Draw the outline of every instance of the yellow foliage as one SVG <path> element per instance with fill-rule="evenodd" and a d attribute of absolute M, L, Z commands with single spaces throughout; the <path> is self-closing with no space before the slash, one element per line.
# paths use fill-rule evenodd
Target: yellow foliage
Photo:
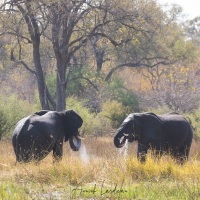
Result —
<path fill-rule="evenodd" d="M 117 189 L 123 188 L 125 190 L 134 190 L 135 192 L 131 198 L 132 200 L 137 194 L 138 186 L 140 185 L 141 190 L 151 188 L 149 191 L 160 190 L 164 190 L 168 188 L 168 192 L 173 191 L 169 189 L 172 185 L 174 191 L 175 187 L 178 191 L 180 185 L 187 186 L 189 190 L 193 186 L 197 187 L 194 189 L 199 189 L 200 165 L 200 159 L 192 154 L 188 162 L 183 165 L 177 165 L 171 158 L 163 156 L 160 160 L 156 160 L 148 154 L 146 163 L 142 164 L 137 160 L 136 155 L 133 154 L 135 150 L 131 147 L 127 154 L 120 153 L 113 145 L 113 138 L 94 138 L 86 138 L 84 141 L 90 159 L 88 163 L 83 162 L 80 152 L 73 152 L 70 148 L 68 143 L 65 143 L 63 150 L 64 150 L 63 160 L 59 163 L 52 163 L 52 155 L 48 155 L 44 160 L 37 164 L 33 163 L 23 164 L 15 164 L 15 158 L 10 139 L 7 141 L 1 141 L 0 152 L 1 150 L 0 165 L 0 196 L 10 188 L 9 182 L 15 185 L 14 195 L 18 190 L 16 186 L 20 186 L 21 190 L 20 189 L 21 196 L 25 194 L 29 196 L 24 199 L 32 199 L 40 194 L 51 194 L 51 192 L 60 191 L 65 193 L 61 194 L 72 194 L 72 190 L 75 188 L 80 188 L 87 189 L 96 187 L 97 190 L 113 189 L 117 186 Z M 195 147 L 198 152 L 199 149 L 199 142 Z M 2 190 L 2 183 L 8 184 Z M 143 184 L 149 184 L 149 186 L 143 187 Z M 71 199 L 69 196 L 62 199 Z M 8 198 L 12 200 L 17 198 Z M 77 190 L 77 194 L 81 193 Z M 126 198 L 130 199 L 130 195 Z"/>
<path fill-rule="evenodd" d="M 181 166 L 179 165 L 181 164 L 176 164 L 172 159 L 168 157 L 164 157 L 159 160 L 156 161 L 153 157 L 149 156 L 148 156 L 145 164 L 142 164 L 137 161 L 136 158 L 129 158 L 127 161 L 127 169 L 132 176 L 133 179 L 152 179 L 159 180 L 165 178 L 169 178 L 179 180 L 197 180 L 200 175 L 199 165 L 199 161 L 195 160 L 193 160 Z"/>
<path fill-rule="evenodd" d="M 113 128 L 118 128 L 119 126 L 125 118 L 126 116 L 132 112 L 132 109 L 128 106 L 124 106 L 122 103 L 115 100 L 112 100 L 108 99 L 107 101 L 103 103 L 102 107 L 102 111 L 101 111 L 100 115 L 110 120 L 110 122 Z"/>
<path fill-rule="evenodd" d="M 144 68 L 140 69 L 133 68 L 131 69 L 124 69 L 124 70 L 120 72 L 119 76 L 124 79 L 126 80 L 126 87 L 133 90 L 137 92 L 144 92 L 151 91 L 153 87 L 154 88 L 161 88 L 165 89 L 169 86 L 168 85 L 167 83 L 180 84 L 182 84 L 183 87 L 185 82 L 192 84 L 193 83 L 188 81 L 193 81 L 192 75 L 193 77 L 196 72 L 197 68 L 197 66 L 193 65 L 184 66 L 179 64 L 176 65 L 155 67 L 151 69 Z M 193 85 L 191 89 L 191 90 L 195 91 L 195 87 Z"/>

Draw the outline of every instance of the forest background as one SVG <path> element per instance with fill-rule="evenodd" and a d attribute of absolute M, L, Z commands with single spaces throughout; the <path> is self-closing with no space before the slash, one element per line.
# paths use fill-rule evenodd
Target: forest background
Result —
<path fill-rule="evenodd" d="M 83 118 L 84 122 L 82 129 L 82 134 L 99 136 L 106 135 L 111 135 L 129 113 L 136 112 L 154 112 L 159 114 L 174 111 L 185 115 L 192 124 L 196 137 L 200 136 L 200 114 L 199 110 L 200 92 L 200 70 L 199 66 L 200 34 L 199 29 L 200 21 L 199 17 L 189 20 L 185 19 L 181 7 L 173 4 L 164 10 L 156 0 L 94 0 L 64 0 L 5 0 L 0 3 L 0 115 L 0 137 L 10 137 L 17 121 L 24 117 L 42 109 L 55 110 L 74 109 Z"/>

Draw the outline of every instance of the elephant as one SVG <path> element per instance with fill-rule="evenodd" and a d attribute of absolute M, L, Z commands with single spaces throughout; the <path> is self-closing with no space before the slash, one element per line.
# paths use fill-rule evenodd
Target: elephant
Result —
<path fill-rule="evenodd" d="M 44 158 L 53 150 L 53 157 L 54 161 L 58 161 L 62 159 L 63 151 L 63 141 L 69 141 L 70 146 L 73 151 L 79 151 L 81 144 L 81 138 L 79 134 L 78 129 L 82 126 L 83 120 L 75 111 L 71 110 L 66 110 L 59 112 L 46 110 L 42 110 L 20 120 L 15 126 L 12 138 L 12 143 L 13 147 L 16 157 L 16 162 L 26 162 L 34 161 L 38 162 Z"/>
<path fill-rule="evenodd" d="M 174 112 L 169 113 L 161 115 L 157 115 L 153 113 L 148 112 L 144 113 L 132 113 L 128 115 L 117 130 L 114 136 L 114 145 L 118 148 L 123 147 L 127 138 L 129 142 L 138 141 L 137 156 L 138 160 L 143 164 L 146 160 L 146 154 L 149 149 L 153 150 L 154 156 L 159 157 L 165 153 L 171 156 L 179 163 L 184 163 L 188 158 L 192 141 L 193 135 L 192 128 L 187 120 L 181 114 Z"/>

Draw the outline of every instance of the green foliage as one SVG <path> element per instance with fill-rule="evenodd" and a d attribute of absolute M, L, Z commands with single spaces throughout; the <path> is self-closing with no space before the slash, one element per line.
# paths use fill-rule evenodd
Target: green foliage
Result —
<path fill-rule="evenodd" d="M 110 122 L 113 128 L 118 128 L 119 126 L 127 115 L 130 113 L 130 109 L 129 107 L 125 107 L 122 103 L 115 100 L 110 100 L 109 98 L 102 106 L 102 112 L 100 114 L 104 117 L 110 120 Z"/>
<path fill-rule="evenodd" d="M 16 95 L 13 95 L 9 96 L 1 96 L 0 99 L 0 134 L 4 136 L 7 135 L 7 136 L 11 135 L 11 131 L 13 130 L 15 125 L 18 121 L 24 117 L 29 115 L 36 111 L 35 106 L 36 105 L 30 105 L 28 101 L 24 100 L 19 100 Z"/>
<path fill-rule="evenodd" d="M 172 47 L 172 52 L 173 56 L 175 56 L 177 58 L 181 58 L 186 59 L 186 58 L 191 61 L 195 59 L 195 54 L 197 53 L 196 49 L 197 50 L 194 45 L 191 41 L 186 41 L 182 38 L 178 40 L 174 43 L 173 49 Z"/>
<path fill-rule="evenodd" d="M 81 79 L 76 77 L 80 77 L 84 76 L 82 74 L 84 70 L 75 68 L 71 71 L 70 77 L 73 77 L 69 79 L 71 80 L 70 81 L 67 88 L 67 96 L 76 95 L 78 96 L 84 89 L 84 81 Z"/>
<path fill-rule="evenodd" d="M 111 83 L 106 83 L 104 82 L 102 77 L 98 76 L 99 77 L 95 77 L 95 74 L 92 72 L 86 72 L 87 67 L 84 67 L 79 73 L 83 73 L 84 75 L 83 76 L 86 77 L 92 82 L 98 85 L 98 88 L 103 88 L 103 91 L 101 91 L 94 96 L 94 93 L 90 93 L 94 88 L 91 89 L 92 85 L 85 80 L 80 78 L 81 79 L 74 80 L 72 78 L 67 89 L 67 92 L 69 96 L 73 95 L 76 96 L 80 96 L 86 99 L 87 99 L 87 103 L 89 108 L 92 110 L 101 110 L 101 105 L 98 105 L 99 107 L 98 109 L 93 107 L 93 106 L 97 106 L 93 104 L 94 98 L 101 104 L 100 102 L 105 102 L 108 98 L 107 99 L 108 95 L 110 99 L 114 99 L 122 103 L 122 105 L 128 108 L 130 113 L 131 112 L 140 110 L 139 109 L 139 105 L 138 98 L 131 90 L 127 90 L 124 86 L 124 82 L 122 79 L 118 78 L 113 79 Z M 78 76 L 78 72 L 73 72 L 73 74 L 74 78 Z M 84 91 L 88 91 L 85 94 Z"/>
<path fill-rule="evenodd" d="M 52 74 L 46 77 L 46 82 L 49 92 L 54 100 L 56 97 L 56 74 Z"/>
<path fill-rule="evenodd" d="M 10 128 L 6 126 L 8 126 L 7 123 L 6 115 L 4 114 L 2 110 L 0 110 L 0 140 L 1 138 L 1 137 L 7 130 L 8 129 Z"/>
<path fill-rule="evenodd" d="M 89 69 L 88 66 L 84 65 L 79 65 L 81 66 L 75 66 L 71 69 L 70 74 L 70 79 L 69 83 L 67 87 L 67 96 L 73 96 L 71 95 L 81 96 L 82 94 L 86 89 L 86 88 L 90 86 L 90 83 L 87 81 L 90 80 L 92 81 L 93 78 L 95 78 L 95 73 L 94 71 Z M 86 80 L 87 79 L 89 80 Z"/>
<path fill-rule="evenodd" d="M 147 112 L 151 112 L 157 114 L 165 114 L 171 112 L 173 112 L 173 110 L 171 110 L 166 106 L 162 106 L 164 107 L 150 108 L 147 110 L 144 111 Z"/>
<path fill-rule="evenodd" d="M 134 93 L 130 91 L 125 91 L 127 92 L 122 92 L 120 95 L 120 99 L 123 105 L 125 106 L 129 106 L 130 108 L 131 109 L 135 111 L 138 111 L 139 110 L 139 106 L 138 97 Z"/>
<path fill-rule="evenodd" d="M 104 117 L 100 115 L 96 115 L 95 113 L 91 113 L 89 108 L 88 108 L 85 106 L 86 102 L 85 100 L 80 100 L 75 97 L 70 97 L 68 98 L 67 99 L 67 109 L 72 109 L 78 113 L 81 117 L 83 120 L 83 124 L 81 128 L 82 134 L 91 135 L 89 134 L 101 135 L 109 132 L 111 128 L 109 120 L 105 119 Z"/>
<path fill-rule="evenodd" d="M 191 124 L 194 132 L 194 134 L 198 139 L 200 136 L 200 106 L 199 108 L 194 111 L 194 112 L 186 114 L 186 117 Z"/>
<path fill-rule="evenodd" d="M 48 199 L 111 199 L 115 200 L 120 199 L 169 200 L 193 200 L 199 199 L 200 189 L 200 179 L 199 161 L 194 152 L 190 157 L 190 161 L 181 166 L 174 162 L 170 157 L 164 156 L 158 161 L 150 154 L 147 155 L 147 162 L 143 164 L 138 162 L 135 151 L 133 155 L 129 150 L 126 158 L 124 154 L 120 154 L 113 145 L 113 138 L 109 137 L 87 137 L 84 142 L 91 161 L 87 164 L 81 160 L 80 152 L 72 152 L 67 143 L 63 149 L 63 161 L 52 165 L 52 155 L 50 155 L 37 165 L 33 162 L 21 165 L 14 165 L 12 149 L 12 144 L 7 140 L 1 142 L 0 149 L 1 154 L 0 161 L 0 168 L 1 172 L 0 183 L 0 199 L 5 200 Z M 199 152 L 199 141 L 196 144 L 196 152 Z"/>
<path fill-rule="evenodd" d="M 27 195 L 26 190 L 22 185 L 21 187 L 18 183 L 14 183 L 11 181 L 7 181 L 5 182 L 1 182 L 0 187 L 0 199 L 16 199 L 14 200 L 28 199 L 28 193 Z"/>
<path fill-rule="evenodd" d="M 0 55 L 0 66 L 1 74 L 5 69 L 5 64 L 4 66 L 5 63 L 8 59 L 8 53 L 5 47 L 5 44 L 6 42 L 2 40 L 0 40 L 0 50 L 1 48 Z"/>
<path fill-rule="evenodd" d="M 138 112 L 139 110 L 139 104 L 137 96 L 131 91 L 126 89 L 124 86 L 124 82 L 123 80 L 119 78 L 114 78 L 107 86 L 107 92 L 109 95 L 109 99 L 102 104 L 101 113 L 102 116 L 105 117 L 110 120 L 110 122 L 113 128 L 118 128 L 119 126 L 127 115 L 134 112 Z"/>
<path fill-rule="evenodd" d="M 108 86 L 108 91 L 112 98 L 113 99 L 117 100 L 123 104 L 123 106 L 127 107 L 128 106 L 130 110 L 130 112 L 137 111 L 139 110 L 139 105 L 138 98 L 135 93 L 125 88 L 123 79 L 116 78 L 112 80 Z"/>

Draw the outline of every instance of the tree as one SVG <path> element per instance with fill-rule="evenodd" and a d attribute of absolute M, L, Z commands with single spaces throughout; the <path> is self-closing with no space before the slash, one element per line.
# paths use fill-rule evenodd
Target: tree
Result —
<path fill-rule="evenodd" d="M 176 18 L 180 13 L 182 11 L 175 6 L 170 10 L 170 14 L 165 13 L 155 2 L 144 2 L 140 1 L 138 15 L 140 16 L 137 22 L 137 27 L 134 20 L 122 23 L 126 23 L 126 27 L 134 27 L 132 32 L 130 32 L 122 27 L 120 29 L 122 35 L 129 34 L 128 38 L 133 38 L 125 44 L 127 45 L 117 46 L 115 53 L 116 57 L 116 66 L 111 69 L 107 75 L 106 80 L 109 80 L 114 72 L 117 70 L 124 69 L 125 67 L 134 68 L 153 68 L 160 65 L 167 66 L 171 65 L 179 61 L 183 61 L 188 59 L 191 55 L 191 51 L 195 49 L 190 46 L 191 41 L 187 41 L 187 39 L 184 34 L 184 30 L 181 25 L 176 20 Z M 181 48 L 180 48 L 182 44 L 184 46 Z M 186 49 L 188 45 L 190 48 Z"/>
<path fill-rule="evenodd" d="M 111 25 L 120 20 L 116 17 L 112 1 L 105 2 L 101 1 L 98 2 L 81 0 L 82 1 L 71 1 L 73 0 L 63 1 L 58 0 L 52 1 L 38 1 L 28 0 L 24 1 L 16 0 L 10 0 L 1 5 L 2 20 L 4 23 L 4 32 L 0 35 L 11 34 L 16 41 L 16 46 L 11 51 L 11 59 L 17 63 L 22 65 L 32 73 L 36 75 L 40 100 L 43 109 L 50 109 L 49 103 L 52 105 L 53 109 L 60 110 L 65 109 L 66 89 L 68 84 L 72 59 L 81 48 L 85 46 L 88 41 L 94 37 L 100 36 L 105 38 L 111 42 L 115 46 L 119 45 L 120 41 L 118 42 L 109 35 L 103 27 L 107 27 L 110 23 Z M 57 98 L 56 103 L 52 100 L 45 82 L 44 68 L 41 62 L 41 42 L 45 37 L 51 42 L 56 62 L 57 78 L 57 85 L 56 94 Z M 34 65 L 34 69 L 28 66 L 23 59 L 23 52 L 26 50 L 22 48 L 26 43 L 31 46 Z M 10 27 L 4 22 L 9 20 L 13 22 Z M 127 14 L 123 14 L 120 19 L 121 20 L 127 16 Z M 16 59 L 16 54 L 18 54 L 18 59 Z"/>
<path fill-rule="evenodd" d="M 152 0 L 141 0 L 137 1 L 131 0 L 122 1 L 118 0 L 114 1 L 110 0 L 105 1 L 101 0 L 96 1 L 88 0 L 68 0 L 64 1 L 60 0 L 27 0 L 23 1 L 19 0 L 8 0 L 3 3 L 0 8 L 1 13 L 2 29 L 1 35 L 4 36 L 10 34 L 15 44 L 11 50 L 11 58 L 16 64 L 20 64 L 36 76 L 40 100 L 41 105 L 43 109 L 63 110 L 66 106 L 66 91 L 69 85 L 70 77 L 74 69 L 81 63 L 77 63 L 81 51 L 85 50 L 90 40 L 93 42 L 94 51 L 97 63 L 97 72 L 101 71 L 107 48 L 98 47 L 97 42 L 103 38 L 107 42 L 107 46 L 112 46 L 112 53 L 110 57 L 115 58 L 110 61 L 115 63 L 115 67 L 111 68 L 106 78 L 107 81 L 115 71 L 124 67 L 140 67 L 142 66 L 153 67 L 159 64 L 163 64 L 167 65 L 181 58 L 171 59 L 171 54 L 160 54 L 159 50 L 161 45 L 164 50 L 163 40 L 156 40 L 163 34 L 166 29 L 160 29 L 169 23 L 165 21 L 165 16 L 161 17 L 163 13 L 159 6 Z M 50 62 L 44 63 L 44 61 L 50 60 L 55 64 L 54 69 L 56 72 L 56 99 L 53 99 L 46 84 L 46 76 Z M 32 55 L 33 65 L 27 58 L 27 51 L 32 50 Z M 43 52 L 43 47 L 47 42 L 49 48 Z M 78 77 L 84 79 L 92 84 L 91 80 L 88 79 L 83 76 Z M 168 46 L 173 43 L 168 43 Z"/>
<path fill-rule="evenodd" d="M 42 32 L 38 22 L 37 15 L 35 15 L 34 9 L 32 2 L 28 0 L 24 2 L 16 0 L 11 1 L 6 1 L 1 7 L 1 19 L 3 22 L 3 31 L 1 35 L 11 34 L 17 41 L 16 44 L 11 51 L 11 59 L 15 62 L 24 66 L 28 70 L 32 73 L 36 75 L 39 95 L 41 105 L 43 109 L 49 109 L 48 100 L 48 91 L 46 87 L 45 82 L 44 73 L 42 68 L 40 52 L 40 39 Z M 34 65 L 34 70 L 27 65 L 23 59 L 23 51 L 22 46 L 26 43 L 31 44 L 32 48 L 32 53 Z M 13 52 L 17 49 L 18 51 L 18 58 L 17 60 Z M 25 27 L 28 33 L 28 35 L 24 29 Z M 5 12 L 8 14 L 4 17 Z M 26 28 L 25 25 L 23 25 L 26 24 Z"/>

